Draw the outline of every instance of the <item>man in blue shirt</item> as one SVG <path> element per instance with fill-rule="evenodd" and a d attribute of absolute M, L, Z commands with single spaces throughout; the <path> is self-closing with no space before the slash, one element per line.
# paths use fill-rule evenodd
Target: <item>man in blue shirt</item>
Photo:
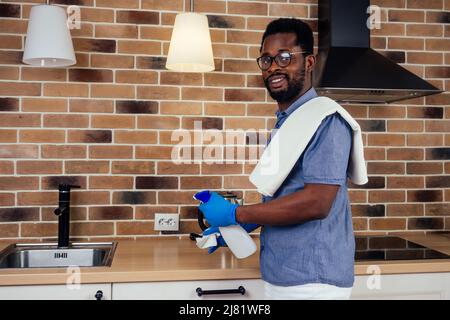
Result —
<path fill-rule="evenodd" d="M 266 285 L 266 293 L 269 298 L 294 299 L 349 299 L 354 280 L 354 254 L 355 246 L 351 213 L 346 182 L 349 159 L 352 142 L 352 129 L 339 114 L 335 113 L 324 119 L 286 179 L 272 197 L 264 197 L 261 204 L 228 207 L 227 203 L 218 201 L 216 207 L 200 207 L 209 223 L 214 226 L 236 223 L 243 225 L 246 230 L 250 231 L 258 225 L 262 225 L 260 260 L 261 273 Z M 266 87 L 272 98 L 278 102 L 277 121 L 274 129 L 280 128 L 286 119 L 306 102 L 318 96 L 312 86 L 312 73 L 315 63 L 313 52 L 313 34 L 308 25 L 301 20 L 283 18 L 271 22 L 264 33 L 260 50 L 261 54 L 257 60 Z M 298 134 L 303 134 L 300 127 Z"/>

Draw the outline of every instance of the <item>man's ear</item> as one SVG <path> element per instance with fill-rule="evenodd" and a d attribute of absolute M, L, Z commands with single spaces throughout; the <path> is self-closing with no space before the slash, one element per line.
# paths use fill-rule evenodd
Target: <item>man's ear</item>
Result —
<path fill-rule="evenodd" d="M 308 73 L 313 71 L 314 68 L 316 63 L 316 56 L 314 55 L 309 55 L 306 57 L 306 61 L 305 68 Z"/>

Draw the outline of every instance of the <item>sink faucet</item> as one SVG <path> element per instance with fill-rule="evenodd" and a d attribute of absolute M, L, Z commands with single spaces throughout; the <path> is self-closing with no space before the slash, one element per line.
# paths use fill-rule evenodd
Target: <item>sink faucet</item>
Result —
<path fill-rule="evenodd" d="M 71 185 L 65 184 L 59 184 L 58 188 L 59 190 L 59 207 L 53 211 L 58 217 L 58 248 L 65 247 L 69 247 L 70 215 L 70 190 L 73 188 L 80 188 L 80 186 Z"/>

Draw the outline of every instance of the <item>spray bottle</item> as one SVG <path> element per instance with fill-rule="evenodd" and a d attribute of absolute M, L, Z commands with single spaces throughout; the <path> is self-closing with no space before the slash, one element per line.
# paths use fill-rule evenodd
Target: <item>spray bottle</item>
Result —
<path fill-rule="evenodd" d="M 219 227 L 219 230 L 224 240 L 234 255 L 239 259 L 245 258 L 253 254 L 257 249 L 256 245 L 245 229 L 243 229 L 239 224 L 223 227 Z M 204 203 L 208 202 L 212 194 L 207 190 L 198 193 L 194 195 L 194 199 Z M 203 214 L 199 209 L 199 222 L 200 226 L 203 230 L 207 229 L 203 222 Z"/>

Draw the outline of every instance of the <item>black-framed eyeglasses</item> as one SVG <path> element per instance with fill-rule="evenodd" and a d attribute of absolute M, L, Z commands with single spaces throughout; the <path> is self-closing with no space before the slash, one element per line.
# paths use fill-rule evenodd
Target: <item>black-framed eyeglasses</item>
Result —
<path fill-rule="evenodd" d="M 304 53 L 307 51 L 297 51 L 291 52 L 285 51 L 287 52 L 281 52 L 276 55 L 273 57 L 268 55 L 264 55 L 257 58 L 256 60 L 259 67 L 262 71 L 265 71 L 269 69 L 274 61 L 280 67 L 286 67 L 291 63 L 292 57 L 294 54 L 299 53 Z"/>

